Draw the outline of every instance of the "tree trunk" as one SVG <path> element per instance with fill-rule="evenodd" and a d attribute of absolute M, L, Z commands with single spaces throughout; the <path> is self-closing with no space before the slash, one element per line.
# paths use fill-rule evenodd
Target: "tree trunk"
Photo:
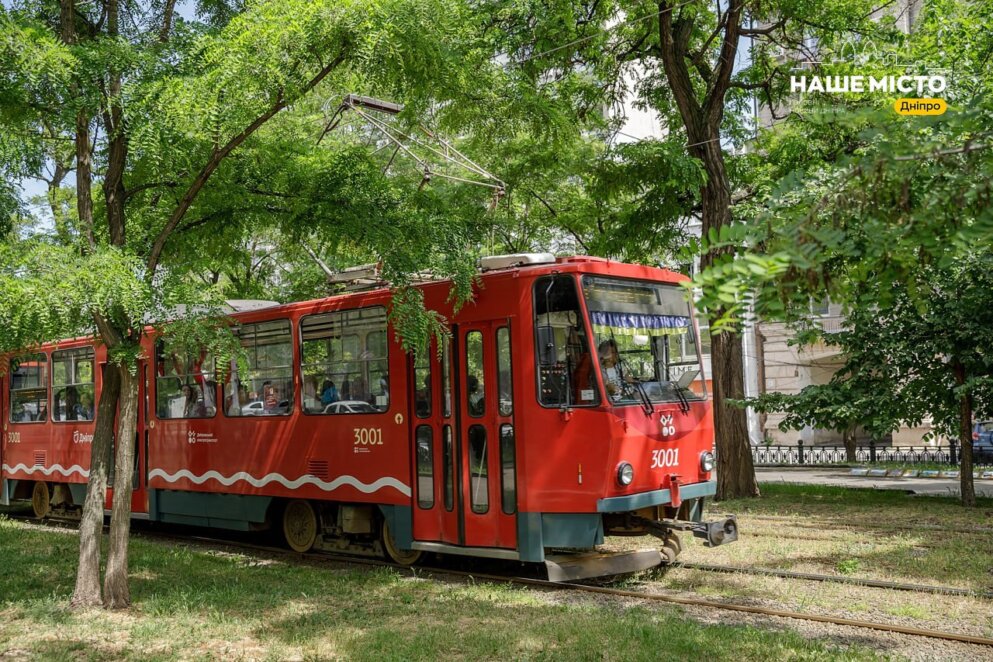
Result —
<path fill-rule="evenodd" d="M 138 374 L 135 365 L 124 365 L 117 368 L 120 376 L 121 391 L 118 427 L 113 498 L 107 566 L 104 585 L 105 607 L 112 609 L 126 608 L 131 604 L 128 581 L 128 545 L 129 539 L 133 473 L 136 445 L 135 440 L 138 409 Z"/>
<path fill-rule="evenodd" d="M 724 332 L 712 336 L 711 362 L 713 382 L 713 401 L 716 444 L 719 461 L 717 499 L 759 496 L 747 426 L 747 414 L 745 409 L 727 404 L 728 399 L 744 400 L 743 340 L 739 334 Z M 713 138 L 696 146 L 690 151 L 703 162 L 708 178 L 702 192 L 702 230 L 704 237 L 713 229 L 718 229 L 731 224 L 730 204 L 731 200 L 729 184 L 718 132 L 715 128 Z M 707 269 L 729 251 L 725 249 L 720 251 L 712 250 L 702 257 L 702 268 Z M 723 312 L 719 310 L 711 313 L 711 325 Z"/>
<path fill-rule="evenodd" d="M 96 416 L 94 438 L 91 447 L 90 469 L 85 500 L 79 530 L 80 550 L 75 589 L 70 603 L 74 607 L 88 607 L 102 604 L 100 581 L 100 551 L 107 483 L 108 462 L 113 445 L 114 427 L 121 385 L 118 370 L 113 366 L 108 366 L 103 372 L 103 382 Z"/>
<path fill-rule="evenodd" d="M 972 439 L 972 396 L 967 393 L 962 393 L 959 397 L 959 416 L 958 433 L 960 448 L 960 487 L 962 503 L 967 507 L 976 507 L 976 501 L 973 474 Z M 967 379 L 965 367 L 958 359 L 953 359 L 952 366 L 956 383 L 960 388 L 966 383 Z"/>
<path fill-rule="evenodd" d="M 713 401 L 716 444 L 718 459 L 716 499 L 720 500 L 732 498 L 759 496 L 759 490 L 755 477 L 751 447 L 748 437 L 746 414 L 744 409 L 726 404 L 728 399 L 744 399 L 743 384 L 742 348 L 740 336 L 727 333 L 714 335 L 712 342 Z"/>
<path fill-rule="evenodd" d="M 89 126 L 89 118 L 82 108 L 76 115 L 76 158 L 77 206 L 79 218 L 89 249 L 94 249 L 95 241 L 93 221 L 92 180 L 92 157 L 90 145 Z"/>
<path fill-rule="evenodd" d="M 851 463 L 857 462 L 856 433 L 856 428 L 853 426 L 846 429 L 842 432 L 844 445 L 846 453 L 846 462 Z"/>

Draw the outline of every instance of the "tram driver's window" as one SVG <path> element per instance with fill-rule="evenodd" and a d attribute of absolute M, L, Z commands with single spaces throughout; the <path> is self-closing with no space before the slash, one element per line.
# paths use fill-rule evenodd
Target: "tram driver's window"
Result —
<path fill-rule="evenodd" d="M 160 339 L 156 344 L 156 412 L 159 419 L 212 418 L 217 411 L 215 371 L 213 358 L 205 350 L 197 351 L 190 351 L 171 346 L 169 339 Z"/>
<path fill-rule="evenodd" d="M 224 388 L 224 411 L 230 417 L 286 415 L 291 411 L 293 399 L 292 355 L 292 340 L 289 320 L 277 320 L 255 324 L 246 324 L 235 330 L 247 357 L 247 371 L 242 375 L 237 362 L 232 360 Z"/>
<path fill-rule="evenodd" d="M 542 405 L 555 407 L 596 405 L 599 401 L 598 391 L 596 386 L 594 365 L 587 333 L 580 306 L 575 280 L 572 276 L 561 275 L 543 278 L 536 281 L 533 292 L 535 312 L 535 355 L 538 365 L 539 401 Z"/>
<path fill-rule="evenodd" d="M 94 398 L 94 353 L 91 347 L 52 352 L 52 380 L 53 400 L 51 417 L 53 421 L 93 421 L 95 409 Z"/>
<path fill-rule="evenodd" d="M 307 316 L 301 322 L 301 371 L 303 379 L 303 407 L 307 414 L 354 414 L 383 412 L 388 410 L 390 404 L 387 322 L 386 308 L 380 306 Z"/>
<path fill-rule="evenodd" d="M 42 353 L 20 356 L 10 361 L 10 423 L 45 422 L 48 417 L 48 382 L 47 378 L 48 356 Z"/>

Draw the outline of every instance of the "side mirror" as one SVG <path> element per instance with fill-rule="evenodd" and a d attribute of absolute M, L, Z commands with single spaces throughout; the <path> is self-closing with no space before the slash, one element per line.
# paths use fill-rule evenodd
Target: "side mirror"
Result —
<path fill-rule="evenodd" d="M 539 326 L 537 329 L 537 348 L 539 361 L 539 365 L 543 367 L 553 366 L 556 363 L 557 351 L 554 332 L 554 328 L 550 326 Z"/>

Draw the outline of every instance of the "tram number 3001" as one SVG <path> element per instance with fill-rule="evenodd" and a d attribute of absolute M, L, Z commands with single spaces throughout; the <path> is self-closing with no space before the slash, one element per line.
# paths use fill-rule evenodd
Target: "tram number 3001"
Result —
<path fill-rule="evenodd" d="M 354 428 L 354 445 L 383 445 L 382 432 L 382 428 Z"/>
<path fill-rule="evenodd" d="M 678 464 L 678 459 L 679 449 L 661 449 L 652 451 L 652 459 L 651 468 L 658 468 L 674 466 Z"/>

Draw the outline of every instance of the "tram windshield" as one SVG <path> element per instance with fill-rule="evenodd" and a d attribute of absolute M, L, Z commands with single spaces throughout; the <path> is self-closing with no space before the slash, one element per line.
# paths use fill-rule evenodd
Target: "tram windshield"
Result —
<path fill-rule="evenodd" d="M 673 285 L 590 276 L 585 276 L 582 282 L 593 334 L 593 343 L 608 398 L 616 404 L 643 404 L 647 402 L 682 402 L 705 397 L 705 388 L 701 373 L 699 351 L 692 320 L 692 308 L 681 289 Z"/>

